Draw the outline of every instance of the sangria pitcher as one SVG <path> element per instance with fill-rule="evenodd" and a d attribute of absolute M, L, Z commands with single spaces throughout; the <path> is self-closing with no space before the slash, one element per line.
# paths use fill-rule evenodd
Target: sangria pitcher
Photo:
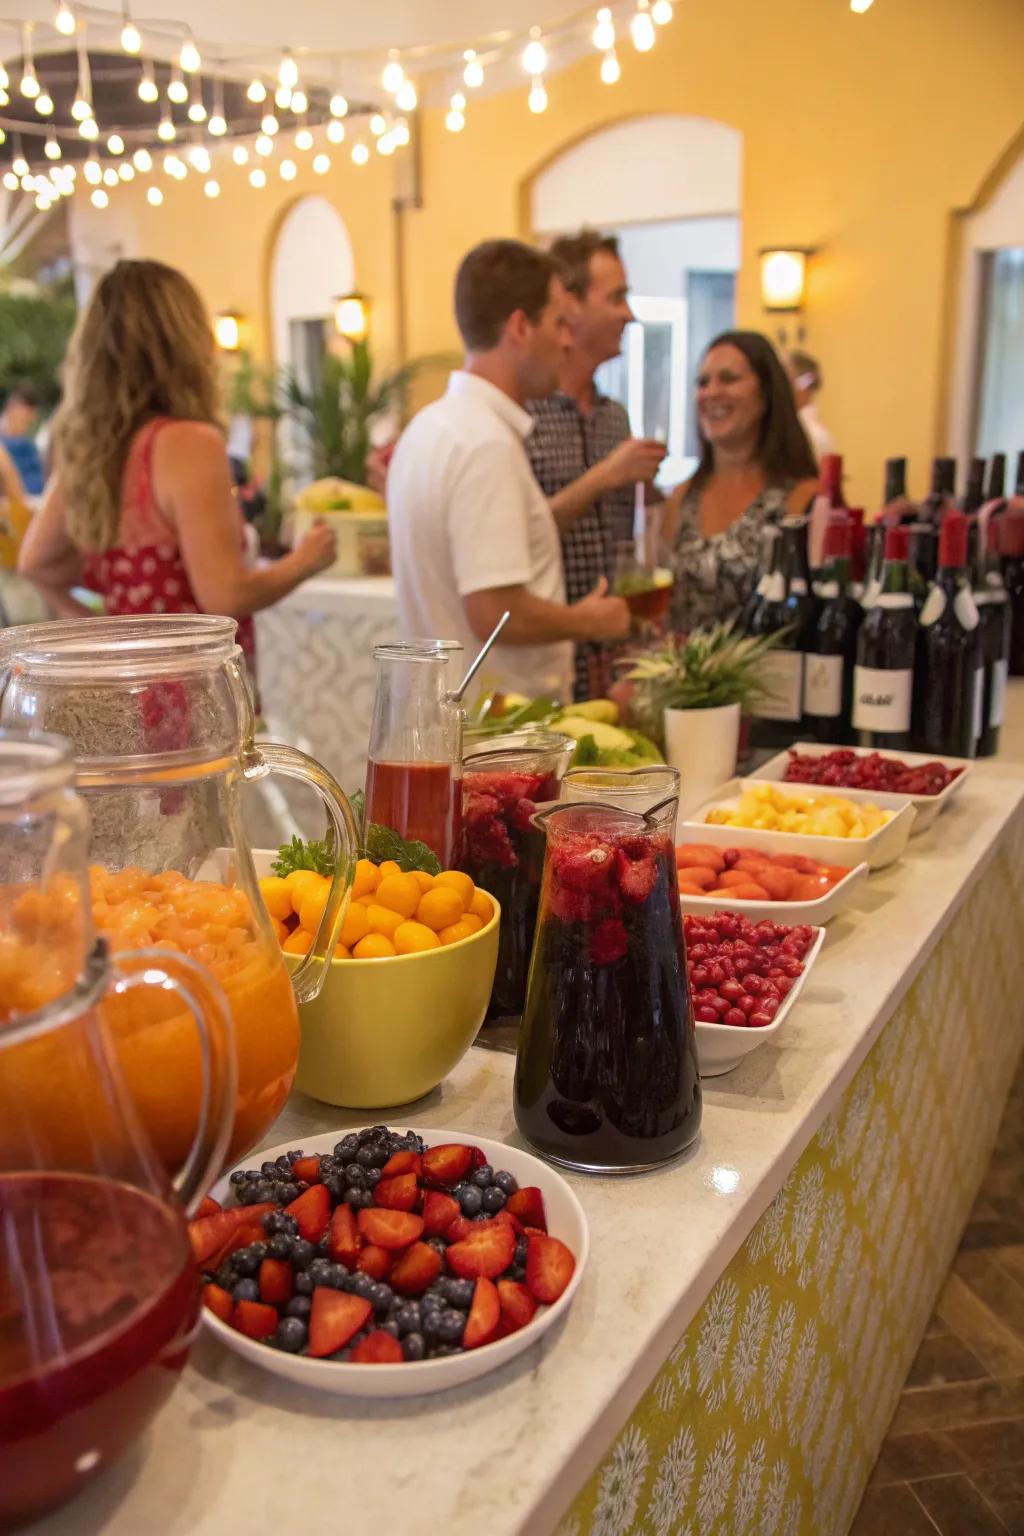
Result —
<path fill-rule="evenodd" d="M 318 993 L 345 914 L 356 839 L 351 810 L 337 783 L 320 765 L 287 745 L 254 743 L 254 717 L 232 619 L 203 615 L 89 619 L 19 627 L 0 636 L 0 724 L 58 731 L 72 742 L 77 786 L 92 815 L 90 877 L 93 922 L 114 952 L 152 944 L 194 957 L 223 985 L 234 1018 L 239 1089 L 228 1157 L 236 1160 L 255 1144 L 282 1109 L 294 1077 L 300 1039 L 296 1004 Z M 290 977 L 261 898 L 242 821 L 241 788 L 276 769 L 313 785 L 325 804 L 338 865 L 312 950 Z M 173 993 L 144 1000 L 134 992 L 109 997 L 103 1007 L 128 1087 L 167 1167 L 180 1166 L 195 1131 L 202 1069 L 194 1030 Z"/>
<path fill-rule="evenodd" d="M 232 1026 L 225 997 L 206 972 L 183 954 L 152 949 L 111 959 L 106 944 L 93 936 L 87 872 L 88 816 L 72 790 L 74 767 L 68 744 L 55 738 L 0 732 L 0 1529 L 10 1529 L 69 1497 L 118 1456 L 146 1425 L 178 1380 L 197 1321 L 200 1285 L 184 1220 L 222 1166 L 233 1120 L 235 1084 Z M 123 999 L 158 1000 L 171 994 L 189 1019 L 204 1066 L 200 1084 L 196 1137 L 172 1183 L 147 1137 L 122 1079 L 103 1016 L 109 1005 Z"/>

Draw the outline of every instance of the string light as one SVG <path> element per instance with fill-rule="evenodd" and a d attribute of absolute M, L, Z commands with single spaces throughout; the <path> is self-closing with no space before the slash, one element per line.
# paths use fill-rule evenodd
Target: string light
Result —
<path fill-rule="evenodd" d="M 15 175 L 20 178 L 28 175 L 30 170 L 28 162 L 24 155 L 20 152 L 13 158 L 11 168 Z"/>
<path fill-rule="evenodd" d="M 193 73 L 199 70 L 202 62 L 200 53 L 190 32 L 179 52 L 179 61 L 181 69 L 188 73 Z"/>
<path fill-rule="evenodd" d="M 297 167 L 294 161 L 286 158 L 280 162 L 279 171 L 281 178 L 287 181 L 293 181 L 297 174 Z"/>
<path fill-rule="evenodd" d="M 525 72 L 532 77 L 540 76 L 545 72 L 548 62 L 547 52 L 540 38 L 540 28 L 532 27 L 530 34 L 530 41 L 526 46 L 522 55 L 522 66 Z"/>
<path fill-rule="evenodd" d="M 142 46 L 142 35 L 128 13 L 126 5 L 125 12 L 125 21 L 120 36 L 120 43 L 123 51 L 131 55 L 136 55 L 140 53 Z"/>
<path fill-rule="evenodd" d="M 162 191 L 159 187 L 154 185 L 147 188 L 147 200 L 151 206 L 158 207 L 164 202 L 164 195 Z"/>
<path fill-rule="evenodd" d="M 208 130 L 212 136 L 220 137 L 226 134 L 228 125 L 224 114 L 223 93 L 223 83 L 219 78 L 214 81 L 214 109 L 209 119 Z"/>
<path fill-rule="evenodd" d="M 338 119 L 343 118 L 347 115 L 349 108 L 348 102 L 344 95 L 340 92 L 336 92 L 331 98 L 329 106 L 330 113 L 333 117 Z"/>
<path fill-rule="evenodd" d="M 398 59 L 397 49 L 390 49 L 387 61 L 382 72 L 381 81 L 383 89 L 392 95 L 396 94 L 403 84 L 405 77 L 403 68 Z"/>
<path fill-rule="evenodd" d="M 279 120 L 271 113 L 266 113 L 261 120 L 261 129 L 263 134 L 271 136 L 276 134 L 279 130 Z"/>
<path fill-rule="evenodd" d="M 308 110 L 309 102 L 306 94 L 303 90 L 299 89 L 291 93 L 290 110 L 296 115 L 302 116 Z"/>
<path fill-rule="evenodd" d="M 49 116 L 53 114 L 54 108 L 54 104 L 52 98 L 44 88 L 40 94 L 36 96 L 34 105 L 37 113 L 42 116 Z"/>
<path fill-rule="evenodd" d="M 204 193 L 208 198 L 213 199 L 219 197 L 221 189 L 219 183 L 216 179 L 209 179 L 204 184 Z"/>
<path fill-rule="evenodd" d="M 389 156 L 395 152 L 396 144 L 393 136 L 389 131 L 379 137 L 376 145 L 378 152 L 382 155 Z"/>
<path fill-rule="evenodd" d="M 324 175 L 329 171 L 331 164 L 330 157 L 325 153 L 321 152 L 316 155 L 312 162 L 312 168 L 314 172 L 319 175 Z"/>
<path fill-rule="evenodd" d="M 74 120 L 80 123 L 92 116 L 91 104 L 87 97 L 81 94 L 81 83 L 78 94 L 71 108 L 71 115 Z"/>
<path fill-rule="evenodd" d="M 135 171 L 133 166 L 129 162 L 124 162 L 118 166 L 117 174 L 121 181 L 127 183 L 132 181 L 135 176 Z"/>
<path fill-rule="evenodd" d="M 286 49 L 283 53 L 279 66 L 278 77 L 280 85 L 294 91 L 299 81 L 299 72 L 297 64 L 290 50 Z"/>
<path fill-rule="evenodd" d="M 19 87 L 21 94 L 27 98 L 34 99 L 40 94 L 40 85 L 36 74 L 32 50 L 32 27 L 30 23 L 25 23 L 22 28 L 22 35 L 23 67 Z"/>
<path fill-rule="evenodd" d="M 173 66 L 166 92 L 168 99 L 175 104 L 182 105 L 188 100 L 188 88 L 182 76 L 180 62 Z"/>
<path fill-rule="evenodd" d="M 235 165 L 239 166 L 243 166 L 248 163 L 249 157 L 249 151 L 243 144 L 236 144 L 232 151 L 232 159 Z"/>
<path fill-rule="evenodd" d="M 109 204 L 109 198 L 108 194 L 102 187 L 98 187 L 92 192 L 90 200 L 94 206 L 101 209 L 106 208 Z"/>
<path fill-rule="evenodd" d="M 400 111 L 405 112 L 413 111 L 417 107 L 418 97 L 413 81 L 406 79 L 395 96 L 395 102 Z"/>
<path fill-rule="evenodd" d="M 305 125 L 296 132 L 294 141 L 296 149 L 304 152 L 312 149 L 314 141 L 313 134 Z"/>
<path fill-rule="evenodd" d="M 261 104 L 267 99 L 267 89 L 263 82 L 255 77 L 248 86 L 246 94 L 249 101 L 254 104 Z"/>
<path fill-rule="evenodd" d="M 386 131 L 387 125 L 385 117 L 379 113 L 375 113 L 370 117 L 368 125 L 371 134 L 375 137 L 379 137 Z"/>
<path fill-rule="evenodd" d="M 274 98 L 275 104 L 280 110 L 287 110 L 291 107 L 293 94 L 290 87 L 283 85 L 279 85 L 276 90 Z"/>
<path fill-rule="evenodd" d="M 48 135 L 44 148 L 44 153 L 47 158 L 54 161 L 61 159 L 62 152 L 59 143 L 52 133 Z"/>
<path fill-rule="evenodd" d="M 630 25 L 633 44 L 637 51 L 642 52 L 650 51 L 654 47 L 655 41 L 655 28 L 649 10 L 649 0 L 638 0 L 638 8 L 631 21 Z"/>
<path fill-rule="evenodd" d="M 8 72 L 0 60 L 0 89 L 6 90 L 10 83 Z"/>
<path fill-rule="evenodd" d="M 59 33 L 64 36 L 72 36 L 76 29 L 76 20 L 73 12 L 66 0 L 59 0 L 56 11 L 54 26 Z"/>
<path fill-rule="evenodd" d="M 343 123 L 336 118 L 332 118 L 328 123 L 326 129 L 326 134 L 328 139 L 331 143 L 338 144 L 343 142 L 346 135 L 346 131 Z"/>
<path fill-rule="evenodd" d="M 201 174 L 208 175 L 211 169 L 211 158 L 209 152 L 203 144 L 197 144 L 190 147 L 187 151 L 187 158 L 192 167 Z"/>
<path fill-rule="evenodd" d="M 256 167 L 249 173 L 249 180 L 250 184 L 253 188 L 260 189 L 265 188 L 267 184 L 267 178 L 265 170 L 261 167 Z"/>
<path fill-rule="evenodd" d="M 670 0 L 654 0 L 651 10 L 651 16 L 657 26 L 667 26 L 673 18 L 673 6 Z"/>
<path fill-rule="evenodd" d="M 106 146 L 108 151 L 111 155 L 118 156 L 124 153 L 125 146 L 124 141 L 120 134 L 113 133 L 108 137 Z"/>
<path fill-rule="evenodd" d="M 370 152 L 368 147 L 364 142 L 360 141 L 353 146 L 351 153 L 352 162 L 359 166 L 363 166 L 368 163 L 370 156 Z"/>
<path fill-rule="evenodd" d="M 112 187 L 118 185 L 118 173 L 114 168 L 108 167 L 103 172 L 102 177 L 103 183 L 107 186 Z"/>
<path fill-rule="evenodd" d="M 548 105 L 548 96 L 541 76 L 536 76 L 533 80 L 528 100 L 529 110 L 536 115 L 545 111 Z"/>
<path fill-rule="evenodd" d="M 98 138 L 99 134 L 99 128 L 94 118 L 87 118 L 80 123 L 79 128 L 79 132 L 80 136 L 88 140 L 94 140 Z"/>
<path fill-rule="evenodd" d="M 465 118 L 466 96 L 460 92 L 455 92 L 450 99 L 450 108 L 446 116 L 445 122 L 447 130 L 454 133 L 461 132 L 465 125 Z"/>
<path fill-rule="evenodd" d="M 605 53 L 602 59 L 600 69 L 600 77 L 602 82 L 609 85 L 617 83 L 621 76 L 621 68 L 614 47 Z"/>
<path fill-rule="evenodd" d="M 161 116 L 156 132 L 158 137 L 161 141 L 168 142 L 172 141 L 176 136 L 176 131 L 175 126 L 170 116 L 165 109 Z"/>
<path fill-rule="evenodd" d="M 187 114 L 190 121 L 197 124 L 204 122 L 207 116 L 207 112 L 202 95 L 202 84 L 197 78 L 193 85 L 192 94 Z"/>
<path fill-rule="evenodd" d="M 410 131 L 408 121 L 403 117 L 397 120 L 392 130 L 393 136 L 397 145 L 401 147 L 407 146 L 410 141 Z"/>
<path fill-rule="evenodd" d="M 102 179 L 102 169 L 93 152 L 83 164 L 83 174 L 85 181 L 91 185 L 98 185 Z"/>
<path fill-rule="evenodd" d="M 597 22 L 592 37 L 594 47 L 602 52 L 606 52 L 614 47 L 616 34 L 611 10 L 605 6 L 597 12 Z"/>
<path fill-rule="evenodd" d="M 144 61 L 142 65 L 142 75 L 137 90 L 138 97 L 145 103 L 155 103 L 159 98 L 159 91 L 156 84 L 151 63 Z"/>
<path fill-rule="evenodd" d="M 256 153 L 262 157 L 266 157 L 272 154 L 273 150 L 273 140 L 265 134 L 262 134 L 256 138 L 254 145 L 254 149 Z"/>
<path fill-rule="evenodd" d="M 466 49 L 464 55 L 465 67 L 463 71 L 463 79 L 466 86 L 473 90 L 482 86 L 484 79 L 484 71 L 483 66 L 474 49 Z"/>
<path fill-rule="evenodd" d="M 134 166 L 139 173 L 144 174 L 149 173 L 153 167 L 153 161 L 150 153 L 145 147 L 141 147 L 134 152 L 132 159 Z"/>
<path fill-rule="evenodd" d="M 9 191 L 16 191 L 19 187 L 19 182 L 18 178 L 12 171 L 4 172 L 3 179 L 3 186 Z"/>

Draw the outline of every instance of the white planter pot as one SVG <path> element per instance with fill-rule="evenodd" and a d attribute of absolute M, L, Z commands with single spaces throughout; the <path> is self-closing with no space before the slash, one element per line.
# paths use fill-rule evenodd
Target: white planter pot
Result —
<path fill-rule="evenodd" d="M 739 743 L 741 709 L 739 703 L 722 707 L 684 710 L 665 709 L 664 726 L 667 762 L 680 772 L 680 815 L 706 802 L 714 790 L 734 777 Z"/>

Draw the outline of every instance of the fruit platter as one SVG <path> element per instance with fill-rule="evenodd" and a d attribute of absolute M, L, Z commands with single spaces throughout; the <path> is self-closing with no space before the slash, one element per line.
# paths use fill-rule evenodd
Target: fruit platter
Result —
<path fill-rule="evenodd" d="M 253 1363 L 307 1387 L 343 1395 L 378 1397 L 412 1396 L 444 1390 L 496 1369 L 539 1340 L 568 1311 L 586 1266 L 590 1238 L 582 1208 L 564 1179 L 536 1157 L 501 1143 L 438 1130 L 400 1132 L 377 1126 L 307 1138 L 301 1148 L 275 1147 L 219 1182 L 205 1211 L 190 1226 L 193 1251 L 204 1276 L 204 1320 L 218 1339 Z"/>
<path fill-rule="evenodd" d="M 773 757 L 758 770 L 758 779 L 791 784 L 813 784 L 853 793 L 858 800 L 863 794 L 893 793 L 908 796 L 917 811 L 911 833 L 915 836 L 928 829 L 964 783 L 971 766 L 969 760 L 953 758 L 938 759 L 912 753 L 889 754 L 864 748 L 836 747 L 825 744 L 797 742 L 793 747 Z"/>
<path fill-rule="evenodd" d="M 916 810 L 908 797 L 882 793 L 855 802 L 851 796 L 813 790 L 808 792 L 774 782 L 736 779 L 723 786 L 708 803 L 688 815 L 679 828 L 685 843 L 708 842 L 723 848 L 736 846 L 739 841 L 762 852 L 803 854 L 826 865 L 853 868 L 862 862 L 876 870 L 896 861 L 906 849 Z"/>
<path fill-rule="evenodd" d="M 724 847 L 699 841 L 678 845 L 675 854 L 681 911 L 699 916 L 723 909 L 739 911 L 752 921 L 765 920 L 822 926 L 844 908 L 870 873 L 866 862 L 852 867 L 829 865 L 800 853 L 772 853 L 740 843 L 733 847 Z"/>

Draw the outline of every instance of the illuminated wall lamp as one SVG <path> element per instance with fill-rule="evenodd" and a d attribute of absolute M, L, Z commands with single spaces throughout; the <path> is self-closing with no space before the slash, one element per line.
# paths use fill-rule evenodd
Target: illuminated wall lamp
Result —
<path fill-rule="evenodd" d="M 226 311 L 218 313 L 215 317 L 213 326 L 215 342 L 219 350 L 228 353 L 238 352 L 241 348 L 243 322 L 243 316 L 234 312 Z"/>
<path fill-rule="evenodd" d="M 806 248 L 789 247 L 785 248 L 765 248 L 760 251 L 760 276 L 762 305 L 765 311 L 777 313 L 798 313 L 804 306 L 806 287 L 807 260 L 812 251 Z"/>
<path fill-rule="evenodd" d="M 358 292 L 353 292 L 335 299 L 334 312 L 334 321 L 337 332 L 347 340 L 353 343 L 362 343 L 367 339 L 370 323 L 370 301 L 367 296 Z"/>

